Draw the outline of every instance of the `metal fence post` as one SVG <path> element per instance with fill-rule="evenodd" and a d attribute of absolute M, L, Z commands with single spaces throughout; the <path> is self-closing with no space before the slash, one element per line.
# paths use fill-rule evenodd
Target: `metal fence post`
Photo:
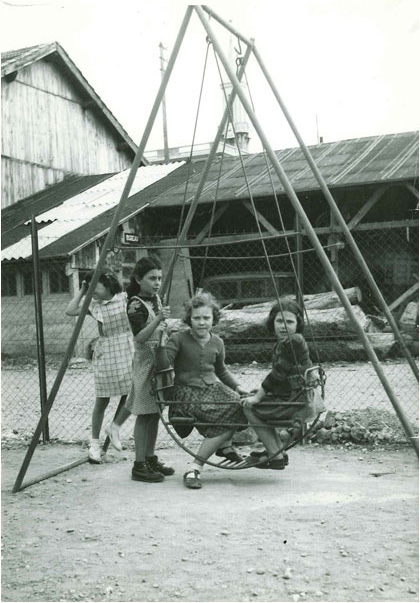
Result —
<path fill-rule="evenodd" d="M 43 413 L 47 400 L 46 371 L 43 320 L 41 286 L 41 277 L 39 257 L 38 241 L 37 226 L 35 216 L 33 213 L 31 219 L 31 235 L 34 294 L 35 316 L 37 340 L 37 347 L 38 367 L 41 413 Z M 42 431 L 42 439 L 44 443 L 50 439 L 49 432 L 49 423 L 47 418 Z"/>

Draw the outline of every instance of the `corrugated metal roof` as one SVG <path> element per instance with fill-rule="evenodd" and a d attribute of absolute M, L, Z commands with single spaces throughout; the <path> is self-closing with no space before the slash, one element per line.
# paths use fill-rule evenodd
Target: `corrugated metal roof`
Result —
<path fill-rule="evenodd" d="M 37 223 L 48 223 L 38 234 L 39 249 L 41 250 L 71 232 L 89 223 L 97 216 L 115 208 L 119 201 L 130 170 L 125 170 L 70 198 L 60 205 L 52 208 L 36 216 Z M 167 165 L 152 165 L 139 168 L 133 183 L 130 197 L 163 178 L 171 172 L 177 169 L 181 164 L 172 163 Z M 2 251 L 2 260 L 13 260 L 30 257 L 31 253 L 31 240 L 29 235 Z M 147 201 L 145 200 L 136 207 L 138 211 Z"/>
<path fill-rule="evenodd" d="M 418 177 L 418 131 L 349 140 L 311 146 L 310 151 L 331 190 L 341 187 L 408 180 L 415 181 Z M 45 213 L 40 220 L 61 218 L 67 226 L 67 230 L 55 223 L 42 229 L 40 236 L 44 236 L 40 257 L 66 256 L 107 232 L 114 208 L 127 177 L 126 171 L 83 193 L 83 199 L 92 199 L 92 207 L 86 213 L 79 195 L 70 200 L 64 209 L 57 208 Z M 158 208 L 181 205 L 184 199 L 186 181 L 189 175 L 187 200 L 194 196 L 205 160 L 201 160 L 188 164 L 176 164 L 148 166 L 148 170 L 162 169 L 143 191 L 130 194 L 121 217 L 122 222 L 148 204 Z M 320 189 L 299 147 L 276 151 L 276 153 L 296 192 Z M 247 198 L 248 194 L 240 159 L 231 157 L 224 157 L 218 193 L 218 201 Z M 243 157 L 250 186 L 254 197 L 271 197 L 273 193 L 263 153 Z M 211 167 L 200 203 L 213 201 L 219 173 L 221 159 L 217 158 Z M 12 253 L 9 247 L 4 258 L 28 257 L 30 251 L 26 245 L 24 255 L 16 248 Z M 284 194 L 283 190 L 271 168 L 271 174 L 278 194 Z M 80 210 L 86 219 L 78 221 Z"/>
<path fill-rule="evenodd" d="M 17 202 L 5 208 L 1 212 L 1 243 L 2 249 L 6 248 L 24 238 L 28 233 L 28 226 L 25 224 L 32 215 L 38 215 L 60 205 L 65 201 L 116 174 L 100 174 L 102 175 L 78 176 L 69 176 L 65 180 Z"/>
<path fill-rule="evenodd" d="M 419 132 L 410 132 L 339 141 L 310 146 L 309 149 L 323 177 L 330 188 L 361 185 L 396 181 L 418 177 L 419 169 L 418 160 Z M 297 147 L 276 151 L 277 156 L 295 191 L 299 192 L 318 190 L 319 186 L 300 148 Z M 271 177 L 277 194 L 284 194 L 284 189 L 271 166 L 269 173 L 264 154 L 260 153 L 244 157 L 243 161 L 252 195 L 257 198 L 273 195 Z M 218 186 L 217 199 L 221 201 L 249 197 L 245 176 L 239 158 L 224 158 L 221 176 Z M 201 197 L 200 202 L 212 202 L 215 198 L 220 162 L 215 162 L 210 169 L 207 185 Z M 182 203 L 184 195 L 184 187 L 180 186 L 164 193 L 154 202 L 157 207 L 177 205 Z M 189 197 L 193 197 L 201 177 L 197 174 L 190 180 Z"/>
<path fill-rule="evenodd" d="M 2 78 L 31 64 L 46 57 L 53 57 L 69 76 L 75 80 L 100 111 L 104 117 L 106 121 L 126 144 L 132 158 L 137 151 L 137 146 L 125 130 L 92 87 L 72 60 L 63 48 L 57 41 L 52 43 L 44 44 L 8 51 L 2 53 L 1 74 Z M 142 163 L 147 166 L 148 161 L 143 158 Z"/>
<path fill-rule="evenodd" d="M 108 232 L 114 209 L 109 209 L 82 226 L 72 231 L 43 248 L 40 252 L 40 258 L 64 257 L 70 255 L 90 242 Z M 167 176 L 157 181 L 142 191 L 129 197 L 125 203 L 121 217 L 120 223 L 124 222 L 130 217 L 134 215 L 143 207 L 147 204 L 154 205 L 154 198 L 171 188 L 181 183 L 185 183 L 191 165 L 177 163 L 182 166 L 176 169 Z M 194 168 L 197 168 L 197 164 L 194 164 Z M 203 161 L 200 165 L 204 165 Z"/>

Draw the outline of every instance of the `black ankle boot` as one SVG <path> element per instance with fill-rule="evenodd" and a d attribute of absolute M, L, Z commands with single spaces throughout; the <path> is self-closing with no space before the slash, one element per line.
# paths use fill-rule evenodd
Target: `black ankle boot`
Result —
<path fill-rule="evenodd" d="M 175 473 L 174 468 L 166 466 L 161 462 L 159 461 L 158 457 L 155 455 L 150 457 L 146 457 L 146 462 L 149 467 L 152 471 L 157 472 L 165 476 L 169 476 Z"/>
<path fill-rule="evenodd" d="M 153 482 L 159 482 L 163 481 L 164 477 L 162 473 L 155 471 L 149 467 L 148 463 L 144 462 L 139 462 L 135 461 L 132 470 L 132 479 L 136 481 Z"/>

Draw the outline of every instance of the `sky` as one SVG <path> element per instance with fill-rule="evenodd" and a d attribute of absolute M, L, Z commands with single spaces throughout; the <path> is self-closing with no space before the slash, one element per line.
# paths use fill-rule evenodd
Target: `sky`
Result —
<path fill-rule="evenodd" d="M 420 100 L 419 59 L 420 55 L 419 0 L 217 0 L 208 5 L 249 39 L 253 38 L 267 68 L 300 133 L 307 144 L 316 144 L 319 135 L 324 142 L 420 129 Z M 159 42 L 163 43 L 169 57 L 188 3 L 177 0 L 0 0 L 1 51 L 55 41 L 59 42 L 101 98 L 138 145 L 160 84 Z M 196 121 L 195 144 L 213 140 L 223 112 L 223 94 L 213 48 L 209 48 L 206 70 L 204 66 L 207 47 L 206 34 L 197 16 L 193 14 L 166 92 L 169 146 L 192 145 Z M 296 141 L 255 61 L 251 59 L 247 71 L 250 92 L 257 117 L 272 146 L 277 149 L 296 146 Z M 159 114 L 145 149 L 163 148 L 162 118 Z M 215 20 L 211 19 L 210 24 L 226 52 L 229 47 L 229 36 Z M 250 151 L 261 151 L 261 144 L 255 132 L 251 130 Z M 204 72 L 202 100 L 198 102 Z"/>

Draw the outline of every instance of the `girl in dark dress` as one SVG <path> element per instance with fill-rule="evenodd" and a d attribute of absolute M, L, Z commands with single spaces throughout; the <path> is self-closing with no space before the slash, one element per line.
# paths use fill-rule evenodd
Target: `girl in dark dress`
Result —
<path fill-rule="evenodd" d="M 135 351 L 133 360 L 132 383 L 124 408 L 136 417 L 134 432 L 135 454 L 136 458 L 131 474 L 133 480 L 147 482 L 162 482 L 165 476 L 169 476 L 174 473 L 174 469 L 163 464 L 155 454 L 155 446 L 158 433 L 159 421 L 159 414 L 155 398 L 152 392 L 152 380 L 154 368 L 155 355 L 161 331 L 166 328 L 165 319 L 170 317 L 170 307 L 162 305 L 159 295 L 162 278 L 162 270 L 160 262 L 156 257 L 143 257 L 135 265 L 127 291 L 127 314 L 134 338 L 135 346 Z M 118 416 L 115 422 L 118 426 Z"/>
<path fill-rule="evenodd" d="M 258 426 L 253 427 L 266 449 L 265 462 L 262 458 L 262 464 L 263 468 L 283 469 L 287 463 L 287 456 L 283 452 L 285 444 L 275 426 L 263 425 L 268 420 L 273 419 L 280 420 L 285 419 L 305 420 L 309 412 L 323 412 L 322 399 L 317 398 L 309 407 L 306 393 L 302 388 L 302 379 L 306 370 L 312 366 L 307 345 L 303 335 L 304 321 L 299 307 L 294 300 L 284 297 L 273 305 L 267 321 L 268 330 L 276 335 L 278 340 L 273 351 L 272 364 L 272 370 L 263 381 L 257 393 L 242 399 L 244 412 L 250 423 Z M 287 406 L 283 402 L 292 400 L 296 402 L 306 403 L 304 407 Z M 267 457 L 276 457 L 267 463 Z M 314 404 L 320 405 L 316 410 Z M 276 405 L 275 401 L 282 402 Z"/>

